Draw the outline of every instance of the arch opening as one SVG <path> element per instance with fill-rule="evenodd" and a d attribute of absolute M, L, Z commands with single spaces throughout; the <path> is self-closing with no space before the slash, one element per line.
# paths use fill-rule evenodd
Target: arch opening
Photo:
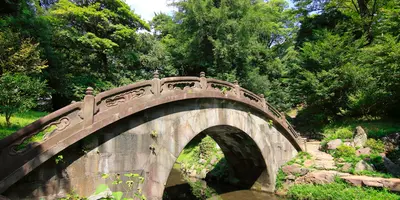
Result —
<path fill-rule="evenodd" d="M 235 127 L 227 125 L 218 125 L 206 129 L 197 135 L 189 142 L 181 153 L 169 175 L 163 194 L 164 199 L 179 199 L 208 198 L 212 196 L 241 191 L 256 190 L 262 190 L 262 185 L 270 185 L 270 181 L 267 171 L 267 164 L 259 148 L 250 135 Z M 201 146 L 213 144 L 217 147 L 206 147 L 202 150 Z M 251 194 L 255 197 L 267 194 L 259 194 L 252 192 Z M 221 153 L 223 157 L 218 159 L 218 162 L 214 162 Z M 189 160 L 181 160 L 182 157 Z M 188 159 L 187 156 L 193 156 Z M 203 175 L 206 171 L 206 176 Z"/>

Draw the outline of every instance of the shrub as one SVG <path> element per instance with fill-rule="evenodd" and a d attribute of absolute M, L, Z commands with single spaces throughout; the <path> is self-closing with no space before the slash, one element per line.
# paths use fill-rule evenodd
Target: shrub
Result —
<path fill-rule="evenodd" d="M 335 151 L 333 155 L 336 158 L 343 158 L 354 157 L 355 155 L 355 151 L 356 151 L 354 147 L 348 146 L 343 144 L 339 146 Z"/>
<path fill-rule="evenodd" d="M 371 138 L 367 140 L 366 145 L 366 146 L 371 148 L 374 153 L 380 153 L 385 151 L 385 146 L 383 142 L 384 141 L 379 140 L 376 140 L 372 138 Z"/>
<path fill-rule="evenodd" d="M 340 139 L 351 139 L 353 136 L 353 132 L 347 128 L 341 128 L 335 131 L 335 137 Z"/>

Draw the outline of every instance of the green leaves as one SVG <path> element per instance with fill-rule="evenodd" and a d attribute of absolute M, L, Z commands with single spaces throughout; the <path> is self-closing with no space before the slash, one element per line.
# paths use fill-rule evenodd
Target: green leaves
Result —
<path fill-rule="evenodd" d="M 26 75 L 18 73 L 11 74 L 7 73 L 0 76 L 0 113 L 5 114 L 7 124 L 9 127 L 11 123 L 10 120 L 11 115 L 17 112 L 23 112 L 29 110 L 37 105 L 37 100 L 45 93 L 45 89 L 46 83 L 36 78 L 32 78 Z"/>
<path fill-rule="evenodd" d="M 103 192 L 107 190 L 108 188 L 109 187 L 105 184 L 101 184 L 97 186 L 96 189 L 95 193 L 93 194 L 98 194 Z"/>

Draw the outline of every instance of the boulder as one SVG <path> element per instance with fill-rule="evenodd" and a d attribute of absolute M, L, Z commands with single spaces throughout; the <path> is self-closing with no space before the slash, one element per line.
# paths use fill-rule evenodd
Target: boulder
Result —
<path fill-rule="evenodd" d="M 391 134 L 390 134 L 382 138 L 383 141 L 385 142 L 389 142 L 395 145 L 400 145 L 400 133 L 393 133 Z"/>
<path fill-rule="evenodd" d="M 345 163 L 341 168 L 341 170 L 347 172 L 351 169 L 352 165 L 349 163 Z"/>
<path fill-rule="evenodd" d="M 282 167 L 282 171 L 287 175 L 298 175 L 302 176 L 308 173 L 309 171 L 309 169 L 303 168 L 301 168 L 301 166 L 297 164 L 292 164 L 294 165 L 287 165 Z"/>
<path fill-rule="evenodd" d="M 369 177 L 367 177 L 369 176 L 347 176 L 343 177 L 340 177 L 348 183 L 352 185 L 361 187 L 362 186 L 375 187 L 386 188 L 392 191 L 396 192 L 400 192 L 400 179 L 392 178 Z"/>
<path fill-rule="evenodd" d="M 327 144 L 327 149 L 329 150 L 333 150 L 337 149 L 342 143 L 342 140 L 340 139 L 334 139 L 336 140 L 329 141 Z"/>
<path fill-rule="evenodd" d="M 361 148 L 357 150 L 356 149 L 356 154 L 357 156 L 364 155 L 370 155 L 371 153 L 371 149 L 368 147 L 364 147 L 366 148 Z"/>
<path fill-rule="evenodd" d="M 388 172 L 394 176 L 400 176 L 400 166 L 395 164 L 396 163 L 394 163 L 388 158 L 387 157 L 383 157 L 384 163 L 384 165 L 387 171 Z"/>
<path fill-rule="evenodd" d="M 291 180 L 292 181 L 296 179 L 296 176 L 292 175 L 289 175 L 284 178 L 287 180 Z"/>
<path fill-rule="evenodd" d="M 347 146 L 354 147 L 354 143 L 352 142 L 347 141 L 347 142 L 342 143 Z"/>
<path fill-rule="evenodd" d="M 385 150 L 388 152 L 392 151 L 398 148 L 399 148 L 400 144 L 400 133 L 392 133 L 394 134 L 390 134 L 382 138 L 385 144 Z"/>
<path fill-rule="evenodd" d="M 297 179 L 296 178 L 295 184 L 325 184 L 334 182 L 335 176 L 340 176 L 338 177 L 347 176 L 351 175 L 347 173 L 342 173 L 335 171 L 330 171 L 322 170 L 320 171 L 315 171 L 308 173 L 308 174 Z"/>
<path fill-rule="evenodd" d="M 367 135 L 363 128 L 361 126 L 357 126 L 354 133 L 353 138 L 355 148 L 356 147 L 362 147 L 366 144 L 367 140 Z"/>
<path fill-rule="evenodd" d="M 355 167 L 355 171 L 365 171 L 363 170 L 370 171 L 374 171 L 374 168 L 369 164 L 363 160 L 362 160 L 358 162 Z"/>

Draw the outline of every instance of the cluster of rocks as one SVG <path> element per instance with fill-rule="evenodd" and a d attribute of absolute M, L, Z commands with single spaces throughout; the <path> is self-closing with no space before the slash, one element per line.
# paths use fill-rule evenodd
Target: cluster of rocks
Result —
<path fill-rule="evenodd" d="M 219 160 L 217 157 L 218 156 L 213 155 L 210 160 L 208 164 L 207 165 L 207 160 L 201 159 L 198 161 L 198 165 L 193 165 L 189 167 L 190 166 L 185 166 L 185 163 L 181 163 L 181 171 L 187 176 L 201 179 L 205 179 L 208 172 L 212 170 Z M 201 170 L 196 170 L 199 168 L 201 168 Z"/>
<path fill-rule="evenodd" d="M 347 140 L 338 139 L 332 140 L 327 143 L 326 150 L 336 150 L 339 146 L 344 145 L 353 147 L 358 148 L 356 151 L 356 156 L 366 155 L 370 155 L 372 153 L 372 149 L 369 147 L 365 147 L 368 138 L 366 133 L 361 126 L 357 126 L 353 136 L 353 139 Z M 393 162 L 388 158 L 386 157 L 385 153 L 380 153 L 383 158 L 385 168 L 387 172 L 395 176 L 400 176 L 400 155 L 397 162 Z M 384 142 L 386 151 L 392 151 L 398 149 L 400 144 L 400 133 L 395 133 L 382 138 Z M 371 171 L 375 170 L 373 166 L 362 160 L 354 166 L 354 171 L 365 171 L 363 170 Z M 349 171 L 352 167 L 350 163 L 347 163 L 339 159 L 339 162 L 337 164 L 341 166 L 341 171 Z"/>
<path fill-rule="evenodd" d="M 307 159 L 301 158 L 305 161 L 299 162 L 293 164 L 284 166 L 281 168 L 285 176 L 283 186 L 277 193 L 284 195 L 287 190 L 294 184 L 327 184 L 335 182 L 335 178 L 339 178 L 352 185 L 357 186 L 362 186 L 384 188 L 396 192 L 400 192 L 400 179 L 394 178 L 385 178 L 353 175 L 349 173 L 344 173 L 350 171 L 354 167 L 354 171 L 375 171 L 374 167 L 363 160 L 361 160 L 353 167 L 351 163 L 346 163 L 343 158 L 335 159 L 329 154 L 321 150 L 320 142 L 307 142 L 306 147 L 307 151 L 312 157 Z M 327 142 L 326 150 L 335 150 L 342 144 L 356 148 L 355 156 L 369 155 L 372 153 L 372 149 L 365 146 L 368 138 L 366 132 L 361 127 L 357 127 L 351 140 L 344 140 L 338 139 Z M 381 155 L 384 161 L 384 165 L 388 172 L 395 176 L 400 176 L 400 166 L 393 162 L 382 153 Z M 400 134 L 396 133 L 383 138 L 384 144 L 391 143 L 393 149 L 397 148 L 398 150 L 400 143 Z"/>
<path fill-rule="evenodd" d="M 352 175 L 348 173 L 344 173 L 336 171 L 324 170 L 318 170 L 306 168 L 302 166 L 297 164 L 282 166 L 282 170 L 286 175 L 283 186 L 283 190 L 278 191 L 278 194 L 284 194 L 284 191 L 294 184 L 327 184 L 335 182 L 335 177 L 339 178 L 354 186 L 364 186 L 381 188 L 385 188 L 392 191 L 396 192 L 400 192 L 400 179 L 394 178 L 382 178 L 378 177 L 358 176 Z"/>
<path fill-rule="evenodd" d="M 361 126 L 357 126 L 353 136 L 353 139 L 342 141 L 342 139 L 338 139 L 332 140 L 327 143 L 327 149 L 329 150 L 333 150 L 337 149 L 340 145 L 344 144 L 344 145 L 353 147 L 358 148 L 362 148 L 364 147 L 366 143 L 368 138 L 366 133 L 362 127 Z M 365 150 L 363 151 L 367 151 L 369 150 Z"/>

